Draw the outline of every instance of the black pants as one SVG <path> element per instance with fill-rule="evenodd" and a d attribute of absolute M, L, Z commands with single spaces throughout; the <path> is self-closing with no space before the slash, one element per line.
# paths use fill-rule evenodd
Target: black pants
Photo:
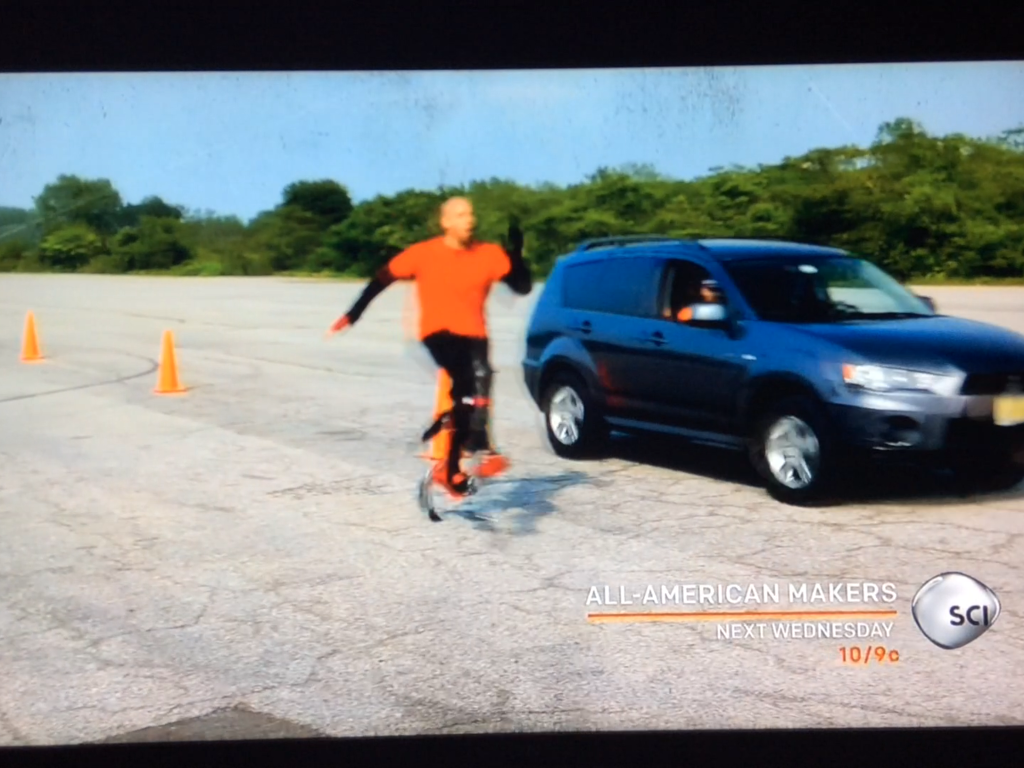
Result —
<path fill-rule="evenodd" d="M 463 449 L 467 449 L 471 452 L 490 448 L 490 440 L 488 432 L 489 414 L 489 402 L 493 373 L 489 363 L 489 341 L 485 338 L 481 339 L 456 335 L 448 332 L 438 332 L 427 337 L 422 341 L 438 366 L 446 371 L 452 381 L 451 398 L 453 405 L 453 431 L 448 460 L 449 477 L 457 473 Z"/>

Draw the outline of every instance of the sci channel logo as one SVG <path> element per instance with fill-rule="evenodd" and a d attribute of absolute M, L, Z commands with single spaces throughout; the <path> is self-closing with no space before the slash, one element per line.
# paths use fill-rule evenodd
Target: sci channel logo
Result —
<path fill-rule="evenodd" d="M 922 633 L 938 647 L 949 650 L 957 649 L 965 646 L 982 636 L 996 621 L 1000 613 L 1000 603 L 994 592 L 983 583 L 962 573 L 948 572 L 934 577 L 923 585 L 913 599 L 911 607 L 913 617 Z"/>

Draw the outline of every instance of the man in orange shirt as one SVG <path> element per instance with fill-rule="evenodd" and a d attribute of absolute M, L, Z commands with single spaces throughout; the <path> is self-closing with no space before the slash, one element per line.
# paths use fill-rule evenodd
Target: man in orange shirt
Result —
<path fill-rule="evenodd" d="M 522 233 L 516 225 L 509 228 L 509 252 L 496 244 L 477 242 L 474 238 L 476 222 L 471 202 L 460 196 L 445 201 L 440 211 L 441 236 L 412 245 L 379 270 L 349 311 L 332 325 L 329 332 L 339 332 L 355 323 L 375 297 L 396 280 L 416 281 L 420 310 L 419 337 L 436 362 L 451 378 L 454 428 L 444 477 L 436 478 L 454 494 L 465 495 L 469 480 L 461 469 L 462 450 L 484 454 L 478 471 L 485 476 L 497 474 L 507 469 L 508 461 L 491 446 L 487 431 L 493 370 L 489 363 L 489 342 L 485 317 L 485 304 L 492 286 L 502 281 L 520 296 L 530 294 L 533 280 L 522 256 Z"/>

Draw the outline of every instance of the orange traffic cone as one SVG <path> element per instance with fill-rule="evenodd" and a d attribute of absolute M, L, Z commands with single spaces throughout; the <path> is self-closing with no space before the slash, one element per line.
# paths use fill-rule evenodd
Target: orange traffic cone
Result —
<path fill-rule="evenodd" d="M 445 369 L 439 371 L 434 419 L 452 408 L 452 403 L 450 394 L 452 383 Z M 442 429 L 432 440 L 428 451 L 423 457 L 433 460 L 444 459 L 447 455 L 450 442 L 450 432 L 446 429 Z"/>
<path fill-rule="evenodd" d="M 33 312 L 29 311 L 26 316 L 21 357 L 22 362 L 30 363 L 43 361 L 43 357 L 40 350 L 40 346 Z"/>
<path fill-rule="evenodd" d="M 173 334 L 170 330 L 166 330 L 163 335 L 162 347 L 158 375 L 158 381 L 153 393 L 160 394 L 177 394 L 184 393 L 186 389 L 179 380 Z"/>

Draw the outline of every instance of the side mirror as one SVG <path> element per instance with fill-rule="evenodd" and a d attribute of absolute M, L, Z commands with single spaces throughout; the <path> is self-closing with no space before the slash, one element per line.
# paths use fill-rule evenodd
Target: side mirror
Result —
<path fill-rule="evenodd" d="M 929 297 L 921 296 L 917 296 L 931 311 L 936 312 L 937 310 L 936 305 L 933 299 Z"/>

